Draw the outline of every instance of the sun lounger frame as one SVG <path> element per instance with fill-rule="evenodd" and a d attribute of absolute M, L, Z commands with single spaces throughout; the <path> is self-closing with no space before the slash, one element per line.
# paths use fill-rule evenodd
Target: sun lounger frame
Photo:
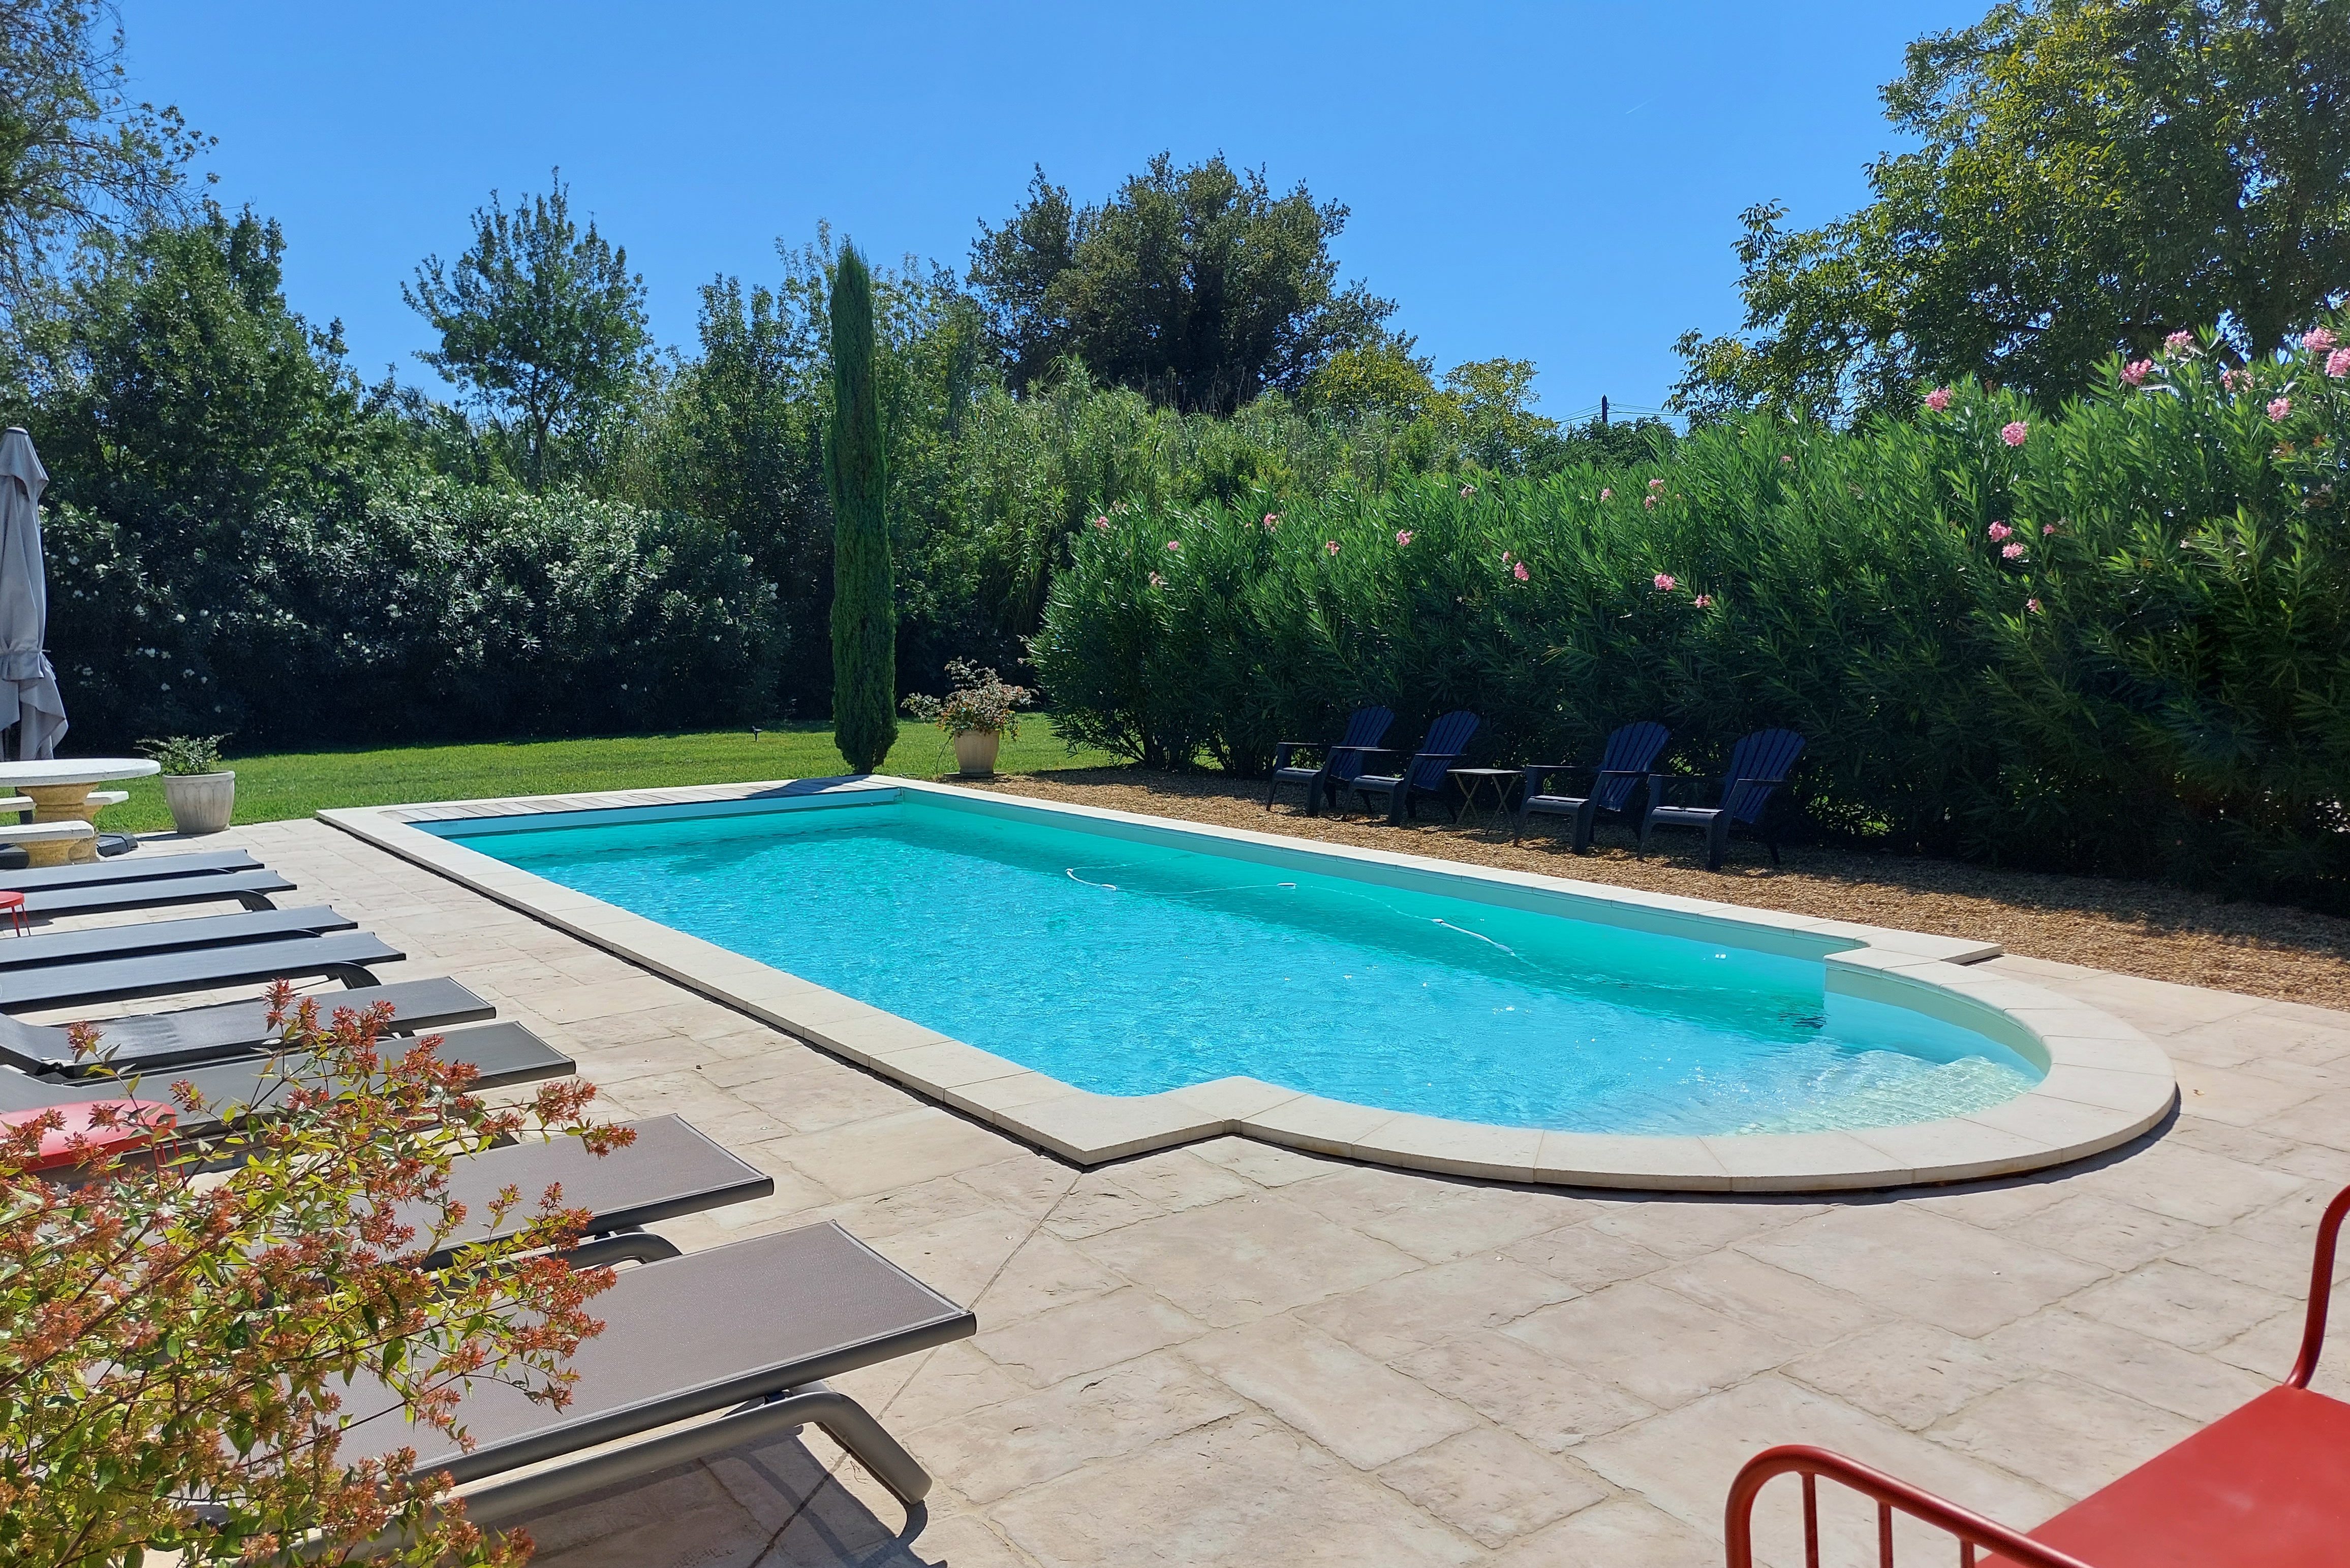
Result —
<path fill-rule="evenodd" d="M 341 932 L 207 949 L 196 949 L 0 974 L 0 1012 L 60 1008 L 311 977 L 334 979 L 354 989 L 376 984 L 369 966 L 403 961 L 405 954 L 364 932 Z"/>
<path fill-rule="evenodd" d="M 247 1000 L 98 1021 L 105 1063 L 88 1063 L 74 1056 L 65 1027 L 30 1023 L 0 1013 L 0 1064 L 40 1075 L 84 1075 L 103 1066 L 118 1076 L 270 1054 L 278 1049 L 278 1034 L 268 1027 L 266 1000 Z M 336 1008 L 363 1010 L 381 1002 L 394 1009 L 387 1031 L 404 1035 L 494 1018 L 495 1007 L 452 977 L 430 977 L 319 995 L 321 1023 L 329 1023 Z"/>
<path fill-rule="evenodd" d="M 145 921 L 45 932 L 0 942 L 0 973 L 130 959 L 149 954 L 222 948 L 251 942 L 356 929 L 357 921 L 324 905 Z"/>
<path fill-rule="evenodd" d="M 234 900 L 251 911 L 275 909 L 271 896 L 293 890 L 296 885 L 273 871 L 263 869 L 198 873 L 187 876 L 67 885 L 26 893 L 23 908 L 26 915 L 57 918 Z M 0 872 L 0 883 L 6 882 L 6 875 Z"/>
<path fill-rule="evenodd" d="M 185 852 L 152 857 L 132 855 L 65 866 L 0 872 L 0 885 L 25 892 L 111 883 L 161 880 L 190 875 L 267 869 L 244 848 Z"/>
<path fill-rule="evenodd" d="M 465 1492 L 468 1517 L 487 1522 L 744 1445 L 779 1438 L 805 1425 L 819 1425 L 912 1512 L 931 1486 L 927 1471 L 862 1407 L 824 1382 L 828 1377 L 968 1337 L 978 1329 L 974 1315 L 922 1283 L 832 1221 L 702 1251 L 624 1272 L 613 1293 L 597 1298 L 592 1309 L 608 1326 L 583 1349 L 583 1356 L 632 1334 L 659 1334 L 673 1322 L 658 1321 L 664 1295 L 630 1303 L 625 1293 L 660 1276 L 654 1292 L 743 1289 L 745 1270 L 761 1279 L 760 1303 L 785 1322 L 803 1321 L 810 1307 L 793 1316 L 792 1292 L 847 1292 L 850 1302 L 887 1293 L 872 1308 L 880 1326 L 860 1337 L 840 1338 L 785 1362 L 750 1365 L 727 1376 L 713 1366 L 694 1384 L 580 1415 L 596 1398 L 592 1377 L 577 1386 L 574 1410 L 531 1417 L 531 1427 L 502 1437 L 473 1427 L 478 1447 L 454 1453 L 441 1434 L 399 1422 L 352 1443 L 369 1426 L 347 1428 L 345 1453 L 354 1457 L 406 1444 L 419 1449 L 421 1468 L 446 1470 Z M 655 1431 L 658 1436 L 506 1481 L 497 1477 Z M 855 1318 L 856 1307 L 828 1305 L 835 1318 Z M 660 1430 L 705 1415 L 715 1418 L 673 1431 Z"/>

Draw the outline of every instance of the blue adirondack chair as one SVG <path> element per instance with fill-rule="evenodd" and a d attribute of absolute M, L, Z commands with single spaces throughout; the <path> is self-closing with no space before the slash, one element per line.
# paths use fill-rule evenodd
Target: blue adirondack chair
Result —
<path fill-rule="evenodd" d="M 1324 803 L 1335 805 L 1338 792 L 1358 777 L 1373 755 L 1379 753 L 1396 716 L 1382 706 L 1367 706 L 1357 709 L 1350 716 L 1340 742 L 1333 743 L 1285 741 L 1277 742 L 1264 808 L 1271 811 L 1277 789 L 1284 784 L 1300 784 L 1305 787 L 1305 813 L 1312 816 Z M 1310 763 L 1298 760 L 1302 753 L 1318 760 Z"/>
<path fill-rule="evenodd" d="M 1399 824 L 1408 815 L 1416 816 L 1416 803 L 1420 797 L 1434 796 L 1445 808 L 1450 818 L 1458 819 L 1448 785 L 1450 769 L 1462 759 L 1482 722 L 1474 712 L 1459 711 L 1442 715 L 1431 723 L 1419 747 L 1400 773 L 1389 774 L 1361 774 L 1351 786 L 1367 812 L 1372 794 L 1386 796 L 1389 824 Z"/>
<path fill-rule="evenodd" d="M 1657 826 L 1687 826 L 1702 829 L 1708 834 L 1708 870 L 1720 870 L 1731 826 L 1740 826 L 1762 832 L 1774 865 L 1781 861 L 1775 836 L 1763 824 L 1765 809 L 1774 790 L 1786 782 L 1805 745 L 1804 736 L 1787 730 L 1764 730 L 1742 737 L 1733 747 L 1716 805 L 1705 807 L 1671 804 L 1668 798 L 1679 786 L 1698 782 L 1681 775 L 1652 774 L 1649 781 L 1649 805 L 1641 821 L 1639 842 L 1644 854 L 1651 829 Z"/>
<path fill-rule="evenodd" d="M 1669 731 L 1661 723 L 1644 722 L 1620 727 L 1608 736 L 1590 789 L 1583 795 L 1547 793 L 1544 786 L 1553 775 L 1579 771 L 1574 763 L 1526 766 L 1513 832 L 1513 844 L 1522 836 L 1530 817 L 1548 815 L 1572 817 L 1574 824 L 1572 848 L 1578 855 L 1589 849 L 1598 813 L 1628 814 L 1631 799 L 1669 739 Z"/>

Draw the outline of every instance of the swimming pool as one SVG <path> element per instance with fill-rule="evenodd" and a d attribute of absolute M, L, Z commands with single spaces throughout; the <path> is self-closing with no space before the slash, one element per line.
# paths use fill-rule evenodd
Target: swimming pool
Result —
<path fill-rule="evenodd" d="M 1061 1157 L 1086 1165 L 1227 1135 L 1426 1171 L 1535 1182 L 1671 1190 L 1823 1191 L 1964 1179 L 2038 1168 L 2114 1148 L 2160 1125 L 2177 1103 L 2176 1075 L 2160 1049 L 2120 1019 L 1990 963 L 1998 945 L 1424 858 L 1397 850 L 1357 848 L 920 782 L 846 778 L 326 810 L 325 823 L 777 1028 L 769 1052 L 816 1046 Z M 955 869 L 920 896 L 874 854 L 927 856 L 924 823 L 949 832 Z M 1633 1037 L 1638 1067 L 1603 1061 L 1597 1023 L 1586 1047 L 1524 995 Z M 1043 971 L 1013 969 L 1018 912 L 1049 935 Z M 661 1074 L 658 1052 L 629 1045 L 622 1014 L 602 1031 L 635 1074 Z M 1747 1036 L 1743 1077 L 1718 1067 L 1721 1033 Z M 1054 1010 L 1124 997 L 1079 1028 Z M 1215 979 L 1232 953 L 1253 965 L 1248 989 Z M 702 871 L 736 862 L 731 890 L 712 897 Z M 1579 1129 L 1725 1126 L 1756 1129 L 1711 1133 Z M 808 976 L 808 968 L 889 1002 L 880 1006 Z M 689 1042 L 674 1072 L 692 1075 L 707 1054 Z M 1218 1030 L 1174 1029 L 1183 1016 L 1222 1018 Z M 1222 1072 L 1226 1075 L 1151 1092 L 1148 1085 Z M 1551 1065 L 1562 1054 L 1584 1057 L 1579 1078 Z M 599 1047 L 580 1049 L 582 1069 L 598 1075 Z M 850 857 L 821 875 L 810 855 Z"/>
<path fill-rule="evenodd" d="M 2012 1100 L 2043 1080 L 2044 1064 L 1960 1022 L 1829 986 L 1828 959 L 1860 941 L 1714 924 L 1691 936 L 1563 913 L 1557 900 L 1467 877 L 1397 879 L 1316 852 L 1112 832 L 1084 817 L 1044 816 L 942 794 L 889 791 L 721 815 L 451 823 L 432 830 L 465 847 L 1099 1096 L 1146 1096 L 1235 1076 L 1375 1109 L 1506 1127 L 1603 1134 L 1711 1137 L 1885 1127 L 1968 1116 Z"/>

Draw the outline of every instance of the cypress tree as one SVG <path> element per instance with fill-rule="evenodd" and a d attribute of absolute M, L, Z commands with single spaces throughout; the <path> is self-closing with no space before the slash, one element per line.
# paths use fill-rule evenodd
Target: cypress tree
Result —
<path fill-rule="evenodd" d="M 834 597 L 831 618 L 834 667 L 833 714 L 837 746 L 853 772 L 868 773 L 879 768 L 897 737 L 894 594 L 886 514 L 886 462 L 875 382 L 871 277 L 856 248 L 845 246 L 837 268 L 829 302 L 834 399 L 826 450 L 827 475 L 835 518 Z"/>

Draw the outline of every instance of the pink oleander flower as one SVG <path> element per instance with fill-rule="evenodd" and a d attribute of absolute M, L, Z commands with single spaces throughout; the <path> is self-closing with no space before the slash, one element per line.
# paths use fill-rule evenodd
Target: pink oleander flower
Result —
<path fill-rule="evenodd" d="M 2230 392 L 2240 391 L 2250 383 L 2250 375 L 2239 368 L 2230 368 L 2222 371 L 2220 379 L 2223 389 Z"/>
<path fill-rule="evenodd" d="M 1413 532 L 1409 530 L 1399 530 L 1396 535 L 1396 542 L 1399 547 L 1407 547 L 1410 545 L 1415 535 Z"/>
<path fill-rule="evenodd" d="M 1671 592 L 1677 586 L 1675 576 L 1665 573 L 1657 573 L 1652 579 L 1653 587 L 1659 592 Z"/>
<path fill-rule="evenodd" d="M 2018 448 L 2024 444 L 2028 437 L 2029 428 L 2025 421 L 2016 421 L 2003 426 L 2000 433 L 2002 441 L 2010 448 Z"/>
<path fill-rule="evenodd" d="M 1935 389 L 1926 396 L 1925 400 L 1928 407 L 1937 412 L 1947 410 L 1954 399 L 1951 388 L 1945 386 Z"/>
<path fill-rule="evenodd" d="M 1107 516 L 1097 516 L 1093 521 L 1092 525 L 1097 530 L 1107 531 L 1111 527 Z"/>
<path fill-rule="evenodd" d="M 1657 496 L 1653 493 L 1643 497 L 1644 504 L 1648 509 L 1653 509 L 1657 503 Z"/>
<path fill-rule="evenodd" d="M 1603 488 L 1599 493 L 1599 500 L 1604 503 L 1612 499 L 1612 488 Z"/>
<path fill-rule="evenodd" d="M 1521 560 L 1514 565 L 1512 569 L 1513 577 L 1521 583 L 1530 579 L 1530 573 L 1524 562 Z"/>
<path fill-rule="evenodd" d="M 1511 561 L 1513 552 L 1506 549 L 1502 553 L 1501 559 L 1502 564 L 1506 565 Z"/>
<path fill-rule="evenodd" d="M 2026 599 L 2025 607 L 2028 612 L 2033 614 L 2043 613 L 2041 602 L 2036 597 Z"/>
<path fill-rule="evenodd" d="M 1466 498 L 1473 496 L 1476 493 L 1477 487 L 1472 483 L 1464 483 L 1460 490 L 1461 496 Z"/>
<path fill-rule="evenodd" d="M 1712 597 L 1709 594 L 1700 593 L 1695 596 L 1692 602 L 1695 607 L 1701 609 L 1711 607 L 1713 602 Z"/>
<path fill-rule="evenodd" d="M 2301 340 L 2303 349 L 2314 353 L 2329 351 L 2335 348 L 2339 341 L 2334 333 L 2328 328 L 2320 327 L 2304 334 Z"/>
<path fill-rule="evenodd" d="M 1658 493 L 1663 491 L 1666 482 L 1661 478 L 1652 478 L 1648 483 L 1648 489 L 1652 493 Z"/>
<path fill-rule="evenodd" d="M 1338 541 L 1332 539 L 1326 542 L 1325 549 L 1329 556 L 1336 556 L 1340 553 L 1340 545 Z"/>
<path fill-rule="evenodd" d="M 2280 422 L 2288 417 L 2293 410 L 2290 397 L 2281 396 L 2271 400 L 2266 406 L 2267 416 L 2273 422 Z"/>
<path fill-rule="evenodd" d="M 2041 531 L 2043 537 L 2052 536 L 2057 533 L 2057 524 L 2050 523 L 2043 525 Z"/>
<path fill-rule="evenodd" d="M 1263 519 L 1263 527 L 1268 532 L 1276 530 L 1279 524 L 1280 518 L 1278 514 L 1266 514 Z"/>
<path fill-rule="evenodd" d="M 2192 331 L 2181 330 L 2168 335 L 2164 341 L 2165 352 L 2171 355 L 2192 354 L 2199 351 L 2196 339 Z"/>
<path fill-rule="evenodd" d="M 2010 561 L 2019 561 L 2024 558 L 2026 552 L 2024 545 L 2020 542 L 2010 542 L 2003 546 L 2001 553 L 2003 557 Z"/>
<path fill-rule="evenodd" d="M 1166 585 L 1166 580 L 1159 572 L 1154 571 L 1149 574 L 1149 580 L 1150 586 L 1155 588 L 1163 588 Z"/>
<path fill-rule="evenodd" d="M 1795 461 L 1793 454 L 1782 453 L 1779 460 L 1783 464 L 1791 464 Z"/>
<path fill-rule="evenodd" d="M 2002 521 L 1993 521 L 1987 529 L 1987 536 L 1994 542 L 2007 540 L 2013 531 L 2010 525 Z"/>
<path fill-rule="evenodd" d="M 2125 364 L 2120 373 L 2121 380 L 2132 387 L 2142 386 L 2155 369 L 2154 363 L 2147 358 Z"/>
<path fill-rule="evenodd" d="M 1166 542 L 1165 548 L 1171 553 L 1180 553 L 1180 541 L 1171 539 Z"/>
<path fill-rule="evenodd" d="M 2340 379 L 2350 375 L 2350 347 L 2334 350 L 2328 357 L 2324 364 L 2324 372 L 2329 378 Z"/>

